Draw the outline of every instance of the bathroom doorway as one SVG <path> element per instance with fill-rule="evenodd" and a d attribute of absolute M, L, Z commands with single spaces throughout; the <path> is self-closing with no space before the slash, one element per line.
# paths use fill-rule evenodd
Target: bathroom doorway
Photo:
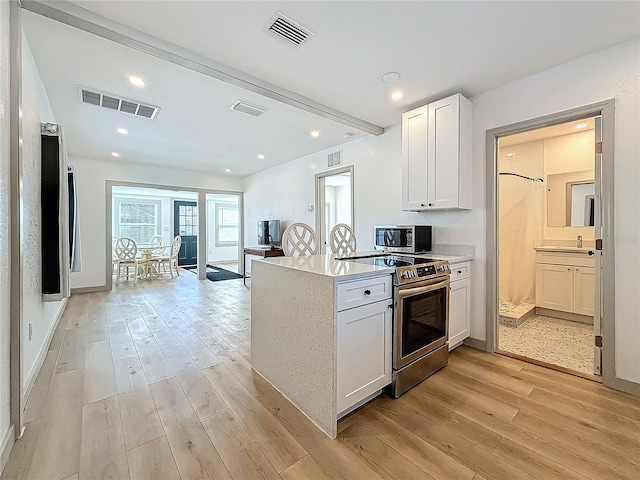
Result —
<path fill-rule="evenodd" d="M 354 200 L 353 193 L 354 189 L 353 166 L 347 166 L 316 174 L 316 231 L 318 235 L 320 247 L 320 253 L 332 253 L 328 246 L 330 233 L 334 226 L 343 223 L 354 229 L 354 221 L 353 208 Z"/>
<path fill-rule="evenodd" d="M 600 138 L 600 117 L 592 115 L 563 123 L 499 137 L 497 147 L 497 182 L 498 310 L 496 332 L 496 351 L 528 361 L 589 378 L 598 379 L 600 374 L 600 349 L 594 347 L 600 328 L 599 318 L 595 320 L 596 302 L 600 297 L 595 272 L 599 265 L 595 242 L 598 217 L 596 210 L 596 144 Z"/>

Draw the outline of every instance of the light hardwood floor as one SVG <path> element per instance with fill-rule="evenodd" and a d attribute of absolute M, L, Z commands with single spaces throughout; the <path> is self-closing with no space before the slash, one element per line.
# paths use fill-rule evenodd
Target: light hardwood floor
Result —
<path fill-rule="evenodd" d="M 1 479 L 127 479 L 378 479 L 383 478 L 414 479 L 640 479 L 640 398 L 607 389 L 600 384 L 462 346 L 451 354 L 450 365 L 397 400 L 382 396 L 339 422 L 339 438 L 331 440 L 250 368 L 250 290 L 239 280 L 218 282 L 198 281 L 195 275 L 184 273 L 179 278 L 122 284 L 110 292 L 72 295 L 25 410 L 26 432 L 14 447 Z"/>

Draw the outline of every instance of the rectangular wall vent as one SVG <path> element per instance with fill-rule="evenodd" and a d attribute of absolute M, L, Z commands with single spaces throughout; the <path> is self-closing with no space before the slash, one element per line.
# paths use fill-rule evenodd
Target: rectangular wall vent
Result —
<path fill-rule="evenodd" d="M 332 153 L 328 155 L 328 167 L 334 167 L 342 165 L 343 160 L 342 155 L 342 150 L 339 150 L 339 151 Z"/>
<path fill-rule="evenodd" d="M 256 117 L 258 117 L 268 111 L 268 109 L 247 103 L 239 100 L 233 103 L 230 107 L 230 109 L 236 111 L 250 115 Z"/>
<path fill-rule="evenodd" d="M 129 99 L 125 100 L 117 96 L 77 86 L 78 97 L 80 102 L 92 105 L 99 106 L 124 113 L 152 120 L 156 118 L 161 107 L 146 105 Z"/>
<path fill-rule="evenodd" d="M 269 21 L 267 25 L 266 31 L 270 34 L 286 42 L 290 45 L 299 46 L 312 36 L 315 35 L 311 31 L 277 11 Z"/>

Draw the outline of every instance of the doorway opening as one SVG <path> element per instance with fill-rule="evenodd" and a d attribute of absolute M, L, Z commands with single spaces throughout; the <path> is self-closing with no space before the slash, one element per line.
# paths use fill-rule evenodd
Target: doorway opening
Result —
<path fill-rule="evenodd" d="M 320 246 L 320 253 L 331 253 L 327 247 L 331 230 L 338 224 L 345 224 L 354 229 L 353 166 L 349 166 L 321 173 L 316 175 L 316 229 Z"/>
<path fill-rule="evenodd" d="M 498 351 L 589 377 L 601 372 L 594 355 L 595 263 L 595 155 L 600 117 L 588 117 L 565 123 L 501 137 L 498 141 L 497 169 L 498 221 Z"/>

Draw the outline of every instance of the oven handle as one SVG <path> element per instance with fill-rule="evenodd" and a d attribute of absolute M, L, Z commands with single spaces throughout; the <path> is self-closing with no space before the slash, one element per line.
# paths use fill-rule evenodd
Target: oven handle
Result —
<path fill-rule="evenodd" d="M 444 287 L 448 287 L 450 283 L 449 278 L 438 282 L 416 287 L 406 288 L 402 287 L 398 289 L 398 295 L 403 297 L 417 295 L 439 289 Z"/>

